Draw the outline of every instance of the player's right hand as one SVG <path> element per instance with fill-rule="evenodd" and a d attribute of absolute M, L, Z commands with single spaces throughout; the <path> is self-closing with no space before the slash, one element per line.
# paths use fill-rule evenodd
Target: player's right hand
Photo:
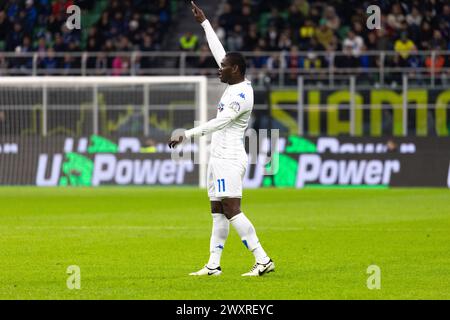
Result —
<path fill-rule="evenodd" d="M 195 18 L 198 23 L 203 23 L 206 19 L 206 17 L 204 13 L 194 2 L 195 1 L 191 1 L 192 7 L 192 11 Z"/>
<path fill-rule="evenodd" d="M 185 138 L 184 133 L 183 135 L 179 135 L 171 137 L 171 138 L 168 143 L 169 148 L 173 149 L 178 145 L 182 143 Z"/>

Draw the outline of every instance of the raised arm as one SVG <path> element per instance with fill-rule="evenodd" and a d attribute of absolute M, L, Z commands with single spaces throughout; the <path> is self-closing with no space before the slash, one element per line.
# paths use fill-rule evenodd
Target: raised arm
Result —
<path fill-rule="evenodd" d="M 191 0 L 192 7 L 192 11 L 197 22 L 199 22 L 204 29 L 209 46 L 212 53 L 219 67 L 221 66 L 221 63 L 224 58 L 226 54 L 225 50 L 222 45 L 220 41 L 212 27 L 209 21 L 206 17 L 203 11 Z"/>
<path fill-rule="evenodd" d="M 189 130 L 184 131 L 180 136 L 179 132 L 176 136 L 172 136 L 168 144 L 170 148 L 175 148 L 178 144 L 182 143 L 185 139 L 189 139 L 193 137 L 203 136 L 225 128 L 228 125 L 242 113 L 241 105 L 236 100 L 224 106 L 223 110 L 218 114 L 216 118 L 212 119 L 206 123 L 203 124 Z"/>

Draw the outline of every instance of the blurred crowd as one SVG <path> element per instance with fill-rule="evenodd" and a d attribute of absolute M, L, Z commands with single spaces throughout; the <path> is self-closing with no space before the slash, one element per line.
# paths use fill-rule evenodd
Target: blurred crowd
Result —
<path fill-rule="evenodd" d="M 103 1 L 81 0 L 1 0 L 0 5 L 0 51 L 19 53 L 38 52 L 38 68 L 51 71 L 57 68 L 75 69 L 80 68 L 81 58 L 69 54 L 65 55 L 58 53 L 83 52 L 102 52 L 104 53 L 87 61 L 88 67 L 101 69 L 113 68 L 119 74 L 128 67 L 129 63 L 127 56 L 111 57 L 106 54 L 111 52 L 150 51 L 159 50 L 163 40 L 164 33 L 171 21 L 170 0 L 158 0 L 154 1 L 140 0 L 119 0 Z M 70 30 L 66 27 L 66 22 L 71 13 L 67 13 L 67 8 L 75 4 L 82 10 L 82 28 Z M 32 63 L 31 59 L 19 58 L 6 61 L 0 57 L 0 67 L 6 63 L 8 67 L 29 70 Z M 86 25 L 86 13 L 95 14 L 96 10 L 99 16 L 96 22 L 90 25 Z M 143 64 L 148 63 L 144 58 Z"/>
<path fill-rule="evenodd" d="M 369 2 L 358 0 L 276 0 L 227 0 L 215 16 L 209 16 L 214 28 L 228 51 L 243 51 L 251 53 L 250 66 L 257 69 L 276 70 L 281 66 L 290 69 L 316 70 L 328 68 L 331 64 L 343 73 L 350 68 L 378 68 L 382 62 L 384 67 L 432 68 L 438 74 L 442 68 L 450 66 L 449 56 L 437 53 L 434 57 L 416 54 L 422 51 L 450 50 L 450 3 L 446 0 L 373 0 Z M 174 0 L 98 0 L 0 0 L 0 69 L 7 67 L 29 71 L 33 63 L 32 59 L 20 57 L 20 53 L 38 52 L 38 68 L 51 71 L 57 68 L 67 69 L 67 73 L 81 68 L 82 58 L 62 52 L 95 52 L 100 54 L 90 55 L 86 62 L 88 69 L 95 69 L 97 74 L 104 74 L 112 70 L 113 75 L 129 73 L 131 65 L 144 69 L 161 67 L 159 61 L 138 53 L 161 50 L 164 38 L 171 36 L 167 31 L 174 21 L 172 7 Z M 187 67 L 206 69 L 217 68 L 200 31 L 196 34 L 186 33 L 179 40 L 179 47 L 172 49 L 198 53 L 199 58 L 187 60 Z M 66 9 L 73 4 L 78 5 L 83 13 L 82 30 L 69 30 L 65 23 L 68 16 Z M 379 6 L 381 10 L 381 29 L 369 30 L 366 25 L 367 17 L 366 9 L 369 4 Z M 367 54 L 374 51 L 393 51 L 397 54 L 380 61 L 379 56 Z M 17 58 L 6 60 L 1 55 L 2 51 L 18 53 Z M 130 60 L 131 54 L 120 55 L 116 52 L 135 52 L 132 64 Z M 329 54 L 317 54 L 318 52 L 335 53 L 335 58 L 331 59 Z M 289 77 L 294 81 L 298 73 L 292 72 Z M 282 59 L 276 52 L 285 52 Z M 86 12 L 93 19 L 85 19 Z"/>
<path fill-rule="evenodd" d="M 402 34 L 419 50 L 448 50 L 450 46 L 450 3 L 445 0 L 412 0 L 407 1 L 391 0 L 374 0 L 369 2 L 358 0 L 333 0 L 329 1 L 293 0 L 279 0 L 275 2 L 259 0 L 227 0 L 224 11 L 220 16 L 218 22 L 224 32 L 228 49 L 235 51 L 251 51 L 258 49 L 265 51 L 289 50 L 293 46 L 297 46 L 299 50 L 331 51 L 342 50 L 347 46 L 351 46 L 355 53 L 359 53 L 364 50 L 386 50 L 395 49 L 397 40 L 402 39 Z M 368 15 L 365 10 L 369 4 L 379 6 L 381 10 L 381 30 L 369 30 L 366 25 Z"/>
<path fill-rule="evenodd" d="M 450 2 L 446 0 L 373 0 L 369 2 L 358 0 L 334 0 L 326 1 L 314 0 L 279 0 L 275 2 L 260 0 L 227 0 L 224 11 L 215 23 L 228 50 L 252 52 L 257 56 L 251 60 L 252 66 L 258 68 L 265 66 L 270 69 L 282 64 L 289 68 L 319 69 L 329 66 L 328 55 L 316 55 L 318 51 L 337 53 L 333 62 L 335 67 L 343 69 L 359 67 L 363 68 L 378 67 L 380 62 L 377 56 L 365 53 L 375 51 L 393 51 L 397 54 L 382 62 L 391 67 L 432 67 L 431 56 L 416 56 L 417 51 L 437 51 L 450 50 Z M 370 5 L 378 5 L 381 10 L 381 29 L 368 30 L 367 25 L 368 14 L 365 9 Z M 434 60 L 434 67 L 437 72 L 445 66 L 449 67 L 449 57 L 437 55 Z M 282 51 L 286 52 L 285 61 L 279 61 L 276 55 L 265 55 L 260 52 Z M 302 57 L 297 56 L 299 51 L 308 53 Z"/>

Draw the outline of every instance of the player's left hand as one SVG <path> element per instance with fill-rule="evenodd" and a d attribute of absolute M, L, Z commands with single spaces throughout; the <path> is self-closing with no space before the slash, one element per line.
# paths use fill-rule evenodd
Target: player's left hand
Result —
<path fill-rule="evenodd" d="M 178 135 L 180 136 L 171 137 L 168 144 L 169 148 L 174 148 L 178 145 L 182 143 L 185 137 L 183 136 L 185 135 Z"/>

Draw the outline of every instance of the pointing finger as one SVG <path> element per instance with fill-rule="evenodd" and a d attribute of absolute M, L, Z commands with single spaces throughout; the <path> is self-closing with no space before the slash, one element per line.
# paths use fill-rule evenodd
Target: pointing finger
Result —
<path fill-rule="evenodd" d="M 194 2 L 195 1 L 191 1 L 192 6 L 196 9 L 200 9 L 199 8 Z"/>

